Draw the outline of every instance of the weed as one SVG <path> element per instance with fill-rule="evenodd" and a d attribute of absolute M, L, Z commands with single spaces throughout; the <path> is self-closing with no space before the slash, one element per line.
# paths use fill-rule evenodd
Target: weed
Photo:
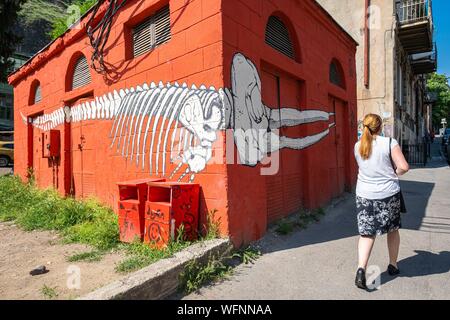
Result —
<path fill-rule="evenodd" d="M 319 222 L 321 218 L 321 217 L 325 215 L 325 210 L 322 208 L 318 208 L 313 211 L 312 216 L 315 222 Z"/>
<path fill-rule="evenodd" d="M 214 210 L 209 211 L 207 215 L 207 224 L 205 227 L 206 231 L 206 235 L 201 239 L 205 240 L 209 240 L 216 239 L 220 237 L 220 225 L 221 223 L 220 218 L 216 218 L 216 217 L 218 210 L 216 209 L 212 209 Z"/>
<path fill-rule="evenodd" d="M 261 256 L 261 252 L 257 249 L 253 247 L 249 246 L 236 252 L 232 255 L 232 258 L 238 258 L 241 262 L 242 263 L 247 264 L 251 263 L 252 264 Z"/>
<path fill-rule="evenodd" d="M 300 217 L 305 216 L 309 214 L 308 210 L 302 206 L 301 206 L 298 213 L 300 216 Z"/>
<path fill-rule="evenodd" d="M 44 285 L 41 289 L 41 293 L 43 294 L 46 299 L 53 299 L 57 297 L 58 295 L 57 290 L 56 292 L 56 287 L 54 288 L 49 287 L 46 285 Z"/>
<path fill-rule="evenodd" d="M 127 252 L 128 257 L 117 264 L 116 269 L 117 272 L 124 273 L 131 272 L 142 268 L 154 263 L 159 260 L 173 256 L 173 254 L 182 250 L 190 245 L 191 243 L 184 240 L 185 238 L 184 226 L 182 224 L 177 232 L 177 237 L 168 243 L 168 245 L 164 248 L 160 249 L 148 245 L 139 241 L 136 241 L 131 244 L 122 244 L 121 248 Z"/>
<path fill-rule="evenodd" d="M 282 220 L 281 220 L 277 223 L 277 227 L 275 231 L 279 234 L 283 235 L 287 235 L 291 233 L 294 229 L 294 224 L 284 219 Z"/>
<path fill-rule="evenodd" d="M 78 200 L 71 198 L 63 198 L 53 189 L 41 190 L 35 187 L 33 183 L 23 183 L 18 176 L 5 176 L 0 178 L 0 221 L 6 221 L 15 220 L 18 225 L 27 231 L 36 230 L 56 230 L 62 233 L 65 242 L 77 242 L 91 245 L 98 249 L 103 250 L 114 248 L 118 243 L 119 234 L 117 217 L 112 210 L 102 205 L 94 199 Z"/>
<path fill-rule="evenodd" d="M 68 262 L 83 262 L 81 261 L 88 262 L 97 262 L 101 260 L 103 256 L 104 252 L 93 250 L 93 251 L 76 254 L 69 257 L 67 259 Z"/>
<path fill-rule="evenodd" d="M 28 184 L 34 186 L 35 184 L 35 174 L 34 169 L 33 167 L 29 167 L 27 168 L 27 172 L 26 176 L 28 180 Z"/>
<path fill-rule="evenodd" d="M 324 216 L 325 214 L 325 210 L 322 208 L 318 208 L 313 212 L 316 214 L 320 216 Z"/>
<path fill-rule="evenodd" d="M 214 256 L 210 256 L 207 263 L 205 265 L 199 264 L 195 259 L 187 264 L 184 270 L 180 275 L 180 284 L 179 289 L 187 294 L 197 291 L 202 285 L 222 279 L 230 275 L 232 271 L 232 267 L 225 264 L 215 257 Z"/>

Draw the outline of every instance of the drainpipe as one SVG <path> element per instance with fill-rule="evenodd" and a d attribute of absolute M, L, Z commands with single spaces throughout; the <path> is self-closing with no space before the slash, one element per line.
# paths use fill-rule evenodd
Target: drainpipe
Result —
<path fill-rule="evenodd" d="M 370 15 L 369 10 L 370 4 L 370 0 L 365 0 L 365 13 L 364 24 L 365 22 L 364 29 L 365 36 L 364 42 L 365 40 L 364 55 L 364 83 L 366 88 L 369 88 L 369 73 L 370 61 L 369 63 L 370 55 L 370 38 L 369 21 Z"/>

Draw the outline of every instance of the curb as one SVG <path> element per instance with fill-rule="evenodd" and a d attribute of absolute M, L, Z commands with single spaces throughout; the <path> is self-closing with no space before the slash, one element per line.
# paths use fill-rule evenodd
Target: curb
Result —
<path fill-rule="evenodd" d="M 198 260 L 198 263 L 206 263 L 210 255 L 223 255 L 233 247 L 229 239 L 214 239 L 192 245 L 184 250 L 176 253 L 173 257 L 161 260 L 153 264 L 127 276 L 119 280 L 109 284 L 77 299 L 78 300 L 160 300 L 170 296 L 177 292 L 179 284 L 179 275 L 183 272 L 186 265 L 193 260 Z"/>

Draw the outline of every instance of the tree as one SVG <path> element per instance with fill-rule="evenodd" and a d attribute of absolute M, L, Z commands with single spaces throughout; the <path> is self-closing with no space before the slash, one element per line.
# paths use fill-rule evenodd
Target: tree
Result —
<path fill-rule="evenodd" d="M 96 0 L 68 0 L 64 1 L 60 0 L 28 0 L 24 5 L 19 15 L 23 18 L 25 23 L 29 25 L 37 21 L 46 21 L 50 23 L 52 27 L 49 33 L 52 39 L 55 39 L 61 35 L 86 12 L 98 1 Z"/>
<path fill-rule="evenodd" d="M 13 54 L 15 50 L 16 44 L 20 41 L 20 37 L 12 30 L 17 21 L 19 11 L 21 7 L 25 0 L 4 0 L 0 2 L 0 74 L 0 82 L 6 82 L 8 73 L 10 72 L 13 65 L 13 63 L 10 58 Z"/>
<path fill-rule="evenodd" d="M 430 77 L 427 82 L 427 87 L 428 91 L 437 94 L 437 102 L 433 106 L 433 127 L 441 127 L 441 120 L 445 118 L 449 124 L 450 122 L 450 88 L 448 82 L 448 76 L 444 75 L 433 73 Z"/>

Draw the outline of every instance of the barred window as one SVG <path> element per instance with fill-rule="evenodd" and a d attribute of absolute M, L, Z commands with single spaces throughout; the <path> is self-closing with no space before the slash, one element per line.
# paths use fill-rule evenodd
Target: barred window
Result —
<path fill-rule="evenodd" d="M 266 27 L 265 42 L 270 46 L 290 58 L 295 60 L 295 54 L 294 45 L 292 40 L 288 29 L 281 19 L 275 16 L 270 16 L 268 23 Z"/>
<path fill-rule="evenodd" d="M 152 16 L 132 29 L 133 44 L 133 56 L 136 57 L 152 50 L 157 46 L 167 42 L 171 39 L 170 11 L 168 5 L 158 11 Z"/>
<path fill-rule="evenodd" d="M 73 90 L 87 85 L 87 84 L 91 83 L 91 77 L 88 63 L 86 57 L 83 55 L 76 61 L 73 74 L 72 83 L 71 89 Z"/>
<path fill-rule="evenodd" d="M 34 104 L 36 104 L 40 102 L 42 98 L 41 89 L 40 84 L 38 84 L 35 89 L 34 94 Z"/>

